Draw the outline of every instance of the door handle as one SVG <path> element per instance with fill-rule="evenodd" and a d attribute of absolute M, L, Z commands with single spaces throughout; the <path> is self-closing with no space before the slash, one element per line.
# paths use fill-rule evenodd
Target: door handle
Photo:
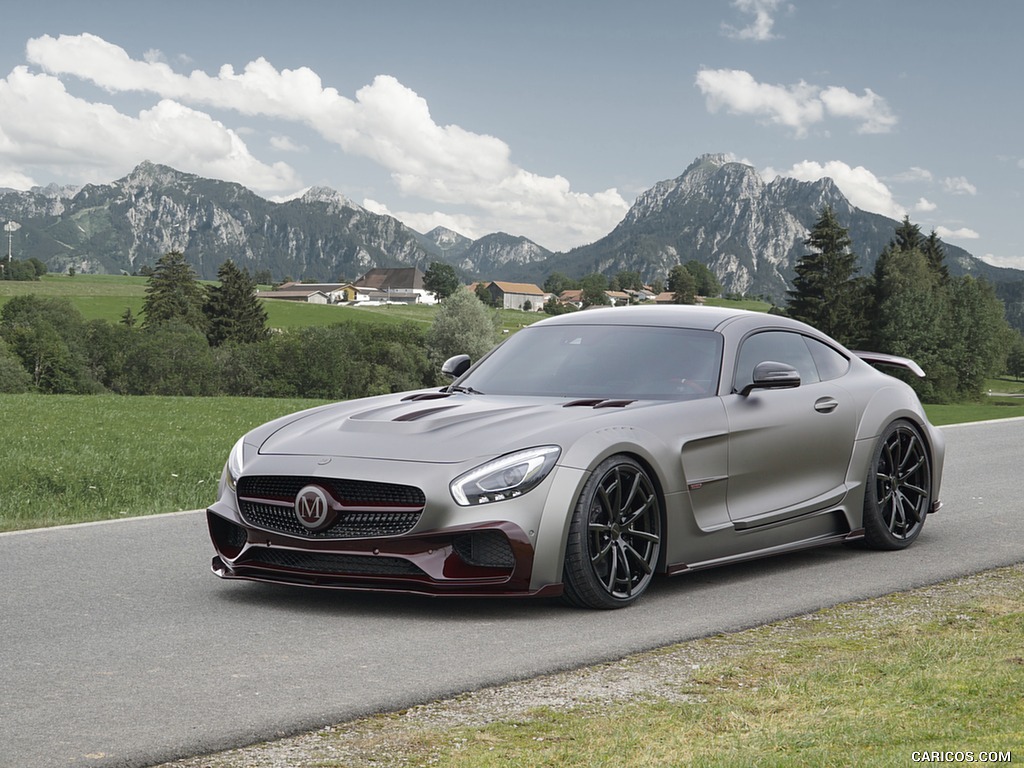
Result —
<path fill-rule="evenodd" d="M 830 413 L 836 409 L 839 403 L 836 399 L 829 397 L 824 397 L 817 400 L 814 405 L 815 410 L 821 413 Z"/>

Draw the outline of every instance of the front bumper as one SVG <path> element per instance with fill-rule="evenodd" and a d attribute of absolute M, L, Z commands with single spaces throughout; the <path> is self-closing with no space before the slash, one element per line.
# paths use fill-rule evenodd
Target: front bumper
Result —
<path fill-rule="evenodd" d="M 396 537 L 349 540 L 307 540 L 251 527 L 230 510 L 215 505 L 206 511 L 210 533 L 216 551 L 211 567 L 218 577 L 336 589 L 375 590 L 449 596 L 556 596 L 562 593 L 562 584 L 550 584 L 533 590 L 531 585 L 535 551 L 528 535 L 518 526 L 507 521 L 486 522 L 437 531 Z"/>

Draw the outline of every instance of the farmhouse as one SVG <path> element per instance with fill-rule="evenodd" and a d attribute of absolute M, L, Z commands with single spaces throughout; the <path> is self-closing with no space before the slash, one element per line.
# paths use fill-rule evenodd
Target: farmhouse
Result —
<path fill-rule="evenodd" d="M 322 290 L 311 285 L 303 285 L 290 283 L 282 286 L 276 290 L 268 291 L 257 291 L 257 297 L 263 299 L 269 299 L 293 301 L 316 304 L 325 304 L 332 303 L 330 295 Z"/>
<path fill-rule="evenodd" d="M 540 288 L 533 284 L 492 281 L 486 287 L 494 305 L 507 309 L 524 309 L 529 301 L 529 309 L 533 311 L 541 311 L 548 295 Z"/>
<path fill-rule="evenodd" d="M 407 268 L 373 268 L 353 283 L 356 289 L 367 301 L 379 303 L 432 304 L 436 303 L 435 295 L 423 287 L 424 273 L 414 266 Z"/>

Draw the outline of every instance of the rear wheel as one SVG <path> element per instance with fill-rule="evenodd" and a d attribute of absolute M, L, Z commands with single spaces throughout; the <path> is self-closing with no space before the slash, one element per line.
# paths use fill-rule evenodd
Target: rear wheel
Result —
<path fill-rule="evenodd" d="M 572 604 L 583 607 L 605 609 L 624 607 L 636 601 L 646 590 L 653 576 L 660 552 L 662 537 L 661 507 L 654 483 L 641 465 L 628 456 L 613 456 L 598 465 L 585 486 L 573 514 L 568 539 L 564 570 L 565 597 Z"/>
<path fill-rule="evenodd" d="M 916 427 L 906 421 L 896 421 L 889 425 L 879 438 L 867 476 L 863 520 L 866 544 L 873 549 L 896 550 L 909 546 L 920 533 L 931 504 L 931 464 L 927 449 Z"/>

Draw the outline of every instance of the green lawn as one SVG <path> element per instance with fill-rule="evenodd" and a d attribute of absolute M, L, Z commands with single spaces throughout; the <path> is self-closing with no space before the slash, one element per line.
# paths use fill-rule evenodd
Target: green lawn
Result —
<path fill-rule="evenodd" d="M 0 395 L 0 531 L 4 531 L 200 508 L 214 502 L 221 469 L 233 442 L 252 427 L 281 415 L 317 404 L 313 401 L 229 398 L 132 397 L 112 395 Z"/>

